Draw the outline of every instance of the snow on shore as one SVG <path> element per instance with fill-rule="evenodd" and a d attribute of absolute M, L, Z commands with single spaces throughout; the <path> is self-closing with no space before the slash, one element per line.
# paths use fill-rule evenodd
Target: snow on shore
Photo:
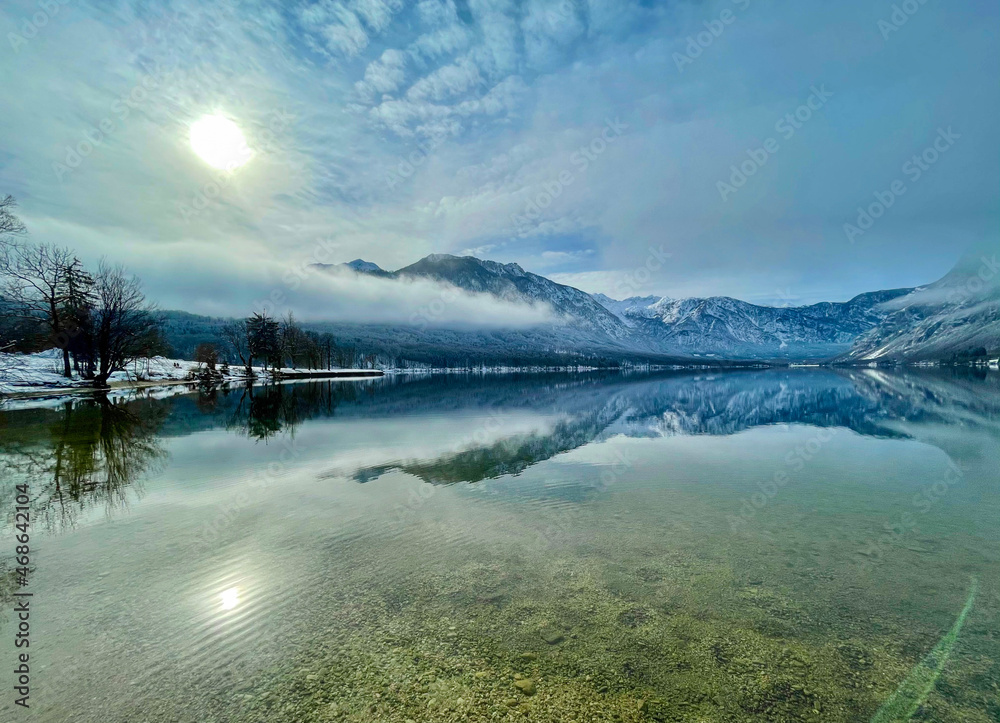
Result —
<path fill-rule="evenodd" d="M 0 353 L 0 393 L 6 393 L 37 390 L 41 391 L 65 389 L 69 390 L 91 386 L 89 382 L 74 372 L 72 379 L 62 376 L 63 363 L 62 352 L 58 349 L 51 349 L 46 351 L 32 354 Z M 170 381 L 186 379 L 190 371 L 198 369 L 197 362 L 157 357 L 132 365 L 128 371 L 113 373 L 108 384 L 137 382 L 142 380 L 155 381 Z"/>
<path fill-rule="evenodd" d="M 62 352 L 56 348 L 42 352 L 29 354 L 12 353 L 0 353 L 0 395 L 56 397 L 62 393 L 69 393 L 92 388 L 92 384 L 75 372 L 70 379 L 62 375 L 63 363 Z M 200 365 L 195 361 L 156 357 L 134 363 L 125 371 L 113 373 L 108 381 L 112 392 L 140 387 L 144 388 L 173 385 L 183 382 L 194 382 Z M 218 377 L 219 382 L 244 382 L 246 378 L 243 366 L 230 366 L 229 373 Z M 275 372 L 258 367 L 253 367 L 257 382 L 266 382 L 273 379 Z M 361 375 L 371 374 L 371 370 L 345 370 L 336 370 L 342 373 L 357 372 Z M 293 375 L 304 370 L 281 369 L 278 373 Z"/>
<path fill-rule="evenodd" d="M 51 349 L 33 354 L 0 353 L 0 403 L 5 410 L 58 406 L 71 396 L 92 389 L 92 383 L 74 372 L 71 378 L 62 376 L 63 362 L 61 349 Z M 189 392 L 199 368 L 199 363 L 188 360 L 156 357 L 131 364 L 127 371 L 114 373 L 109 380 L 111 388 L 107 392 L 108 398 L 161 398 Z M 558 371 L 594 371 L 594 367 L 577 366 L 559 367 L 531 366 L 483 366 L 471 368 L 434 368 L 427 365 L 403 368 L 378 368 L 387 376 L 401 376 L 439 374 L 468 374 L 485 375 L 519 373 L 540 373 Z M 246 378 L 243 366 L 231 366 L 229 374 L 216 378 L 219 383 L 245 384 Z M 340 375 L 334 378 L 341 381 L 371 377 L 373 369 L 335 369 Z M 255 383 L 268 383 L 274 381 L 274 371 L 254 366 Z M 294 375 L 301 374 L 304 370 L 282 369 L 277 373 L 288 375 L 284 381 L 291 383 L 305 378 L 294 379 Z"/>

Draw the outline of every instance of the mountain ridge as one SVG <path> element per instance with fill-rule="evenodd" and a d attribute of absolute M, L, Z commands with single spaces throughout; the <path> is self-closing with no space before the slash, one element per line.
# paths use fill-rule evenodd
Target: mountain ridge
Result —
<path fill-rule="evenodd" d="M 571 341 L 562 330 L 552 329 L 553 341 L 621 351 L 685 357 L 736 360 L 826 360 L 848 352 L 854 339 L 878 325 L 884 315 L 879 309 L 887 302 L 910 293 L 912 289 L 896 289 L 863 293 L 846 302 L 825 302 L 799 307 L 765 307 L 725 296 L 679 299 L 657 296 L 633 297 L 619 301 L 601 294 L 591 294 L 533 273 L 514 263 L 503 263 L 470 256 L 432 254 L 393 272 L 361 259 L 337 266 L 359 273 L 395 279 L 426 279 L 451 285 L 472 293 L 487 294 L 504 301 L 549 305 L 576 335 Z M 315 265 L 328 270 L 334 265 Z"/>
<path fill-rule="evenodd" d="M 530 303 L 546 303 L 558 308 L 560 322 L 519 328 L 477 328 L 473 320 L 461 327 L 396 321 L 311 321 L 304 328 L 335 334 L 338 345 L 376 355 L 384 366 L 497 366 L 549 366 L 694 365 L 746 367 L 760 364 L 801 362 L 852 365 L 952 360 L 956 354 L 967 361 L 972 342 L 995 358 L 1000 350 L 1000 294 L 993 287 L 997 280 L 995 257 L 983 257 L 969 268 L 959 268 L 937 282 L 919 287 L 862 293 L 845 302 L 824 302 L 798 307 L 764 307 L 724 296 L 680 299 L 651 295 L 615 300 L 601 294 L 589 294 L 524 270 L 518 265 L 436 253 L 398 271 L 389 271 L 360 258 L 346 264 L 313 264 L 315 270 L 380 277 L 388 282 L 398 278 L 423 279 L 462 286 L 469 291 Z M 166 334 L 173 347 L 190 358 L 199 343 L 217 343 L 226 319 L 165 311 Z"/>

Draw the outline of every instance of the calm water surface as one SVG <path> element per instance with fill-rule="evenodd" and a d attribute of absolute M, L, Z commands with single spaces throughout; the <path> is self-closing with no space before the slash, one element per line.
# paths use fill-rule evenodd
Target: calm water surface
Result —
<path fill-rule="evenodd" d="M 0 623 L 0 720 L 49 721 L 877 721 L 1000 721 L 1000 382 L 995 375 L 866 371 L 789 370 L 716 374 L 463 376 L 290 384 L 112 403 L 80 400 L 49 408 L 0 412 L 2 619 Z M 14 707 L 15 484 L 29 484 L 32 514 L 31 639 L 31 710 Z"/>

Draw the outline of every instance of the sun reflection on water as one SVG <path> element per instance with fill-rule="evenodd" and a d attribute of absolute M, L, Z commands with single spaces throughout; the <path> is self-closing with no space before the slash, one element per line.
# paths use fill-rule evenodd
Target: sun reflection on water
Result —
<path fill-rule="evenodd" d="M 239 589 L 235 587 L 225 590 L 220 594 L 221 606 L 223 610 L 233 610 L 240 602 L 239 593 Z"/>

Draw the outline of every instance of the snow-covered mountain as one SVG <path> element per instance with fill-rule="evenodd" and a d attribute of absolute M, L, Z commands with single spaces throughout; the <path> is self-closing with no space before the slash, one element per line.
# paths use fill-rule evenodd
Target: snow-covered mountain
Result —
<path fill-rule="evenodd" d="M 965 258 L 951 271 L 939 281 L 915 289 L 910 293 L 885 305 L 885 318 L 875 327 L 860 336 L 842 359 L 851 362 L 945 360 L 952 358 L 995 357 L 1000 349 L 1000 267 L 996 255 L 974 254 Z"/>
<path fill-rule="evenodd" d="M 615 316 L 588 294 L 573 287 L 557 283 L 537 274 L 527 272 L 516 263 L 504 264 L 469 256 L 461 257 L 444 254 L 433 254 L 395 272 L 398 277 L 418 277 L 448 283 L 470 292 L 489 294 L 506 301 L 549 304 L 569 325 L 603 334 L 615 340 L 622 340 L 631 337 L 631 331 Z"/>
<path fill-rule="evenodd" d="M 729 297 L 675 299 L 650 295 L 616 300 L 601 294 L 590 294 L 525 270 L 517 264 L 435 253 L 396 271 L 389 271 L 361 259 L 339 265 L 360 273 L 393 279 L 420 278 L 451 285 L 472 293 L 488 294 L 502 300 L 550 306 L 560 318 L 559 323 L 512 335 L 493 333 L 489 339 L 476 338 L 475 347 L 514 344 L 518 353 L 532 349 L 561 354 L 568 350 L 612 355 L 730 360 L 823 360 L 837 358 L 849 361 L 894 358 L 940 358 L 982 345 L 992 352 L 1000 345 L 1000 273 L 979 285 L 969 279 L 984 277 L 983 269 L 957 269 L 939 282 L 917 289 L 896 289 L 863 293 L 846 302 L 827 302 L 797 307 L 772 307 L 755 305 Z"/>
<path fill-rule="evenodd" d="M 656 313 L 650 311 L 651 307 L 660 301 L 664 301 L 665 297 L 654 296 L 632 297 L 622 300 L 616 300 L 603 294 L 597 293 L 591 295 L 593 299 L 619 318 L 628 326 L 634 326 L 634 317 L 649 316 Z"/>
<path fill-rule="evenodd" d="M 593 297 L 639 334 L 653 340 L 657 349 L 667 353 L 716 356 L 722 358 L 827 358 L 846 351 L 859 335 L 875 327 L 884 316 L 879 305 L 908 293 L 909 288 L 863 294 L 843 303 L 825 302 L 808 306 L 783 308 L 759 306 L 728 297 L 673 299 L 662 297 L 635 297 L 618 301 L 599 294 Z"/>
<path fill-rule="evenodd" d="M 420 278 L 448 284 L 472 293 L 488 294 L 502 300 L 532 304 L 548 304 L 561 319 L 562 325 L 577 332 L 583 331 L 589 334 L 594 342 L 609 341 L 620 342 L 629 338 L 632 334 L 625 324 L 586 293 L 573 287 L 559 284 L 542 276 L 526 271 L 516 263 L 505 264 L 468 256 L 462 257 L 445 254 L 433 254 L 396 271 L 386 271 L 376 264 L 360 259 L 341 265 L 315 264 L 318 269 L 348 268 L 358 273 L 390 278 Z M 575 334 L 575 340 L 579 341 L 579 334 Z"/>

